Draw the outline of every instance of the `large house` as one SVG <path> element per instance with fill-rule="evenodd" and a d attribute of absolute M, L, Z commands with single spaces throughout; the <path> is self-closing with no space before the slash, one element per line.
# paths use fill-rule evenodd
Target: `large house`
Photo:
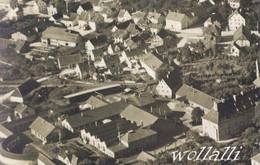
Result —
<path fill-rule="evenodd" d="M 212 110 L 213 107 L 215 102 L 218 103 L 219 103 L 222 101 L 209 95 L 192 87 L 185 84 L 183 84 L 179 90 L 178 88 L 178 90 L 175 95 L 176 95 L 176 99 L 184 101 L 189 101 L 187 102 L 191 105 L 190 106 L 195 108 L 198 107 L 202 109 L 206 113 Z"/>
<path fill-rule="evenodd" d="M 146 71 L 148 74 L 149 75 L 155 80 L 159 79 L 158 78 L 158 73 L 157 75 L 158 70 L 163 64 L 163 62 L 153 54 L 149 52 L 150 53 L 145 54 L 140 58 L 140 62 L 142 66 Z"/>
<path fill-rule="evenodd" d="M 249 126 L 252 122 L 252 118 L 254 115 L 254 108 L 256 104 L 260 97 L 260 89 L 256 88 L 248 92 L 245 92 L 238 95 L 234 95 L 233 98 L 218 103 L 214 102 L 213 110 L 208 113 L 202 117 L 203 134 L 217 141 L 228 140 L 226 139 L 233 138 L 237 134 L 241 132 Z"/>
<path fill-rule="evenodd" d="M 192 23 L 192 21 L 190 17 L 183 13 L 172 12 L 170 11 L 166 17 L 166 22 L 165 29 L 178 30 L 180 30 L 188 28 Z"/>
<path fill-rule="evenodd" d="M 42 34 L 41 41 L 43 44 L 57 46 L 64 46 L 73 47 L 77 46 L 81 39 L 80 35 L 78 33 L 74 33 L 70 32 L 66 29 L 57 27 L 48 27 Z"/>
<path fill-rule="evenodd" d="M 172 76 L 171 75 L 173 74 L 167 74 L 167 76 L 159 81 L 158 86 L 157 84 L 156 90 L 159 96 L 169 98 L 173 98 L 174 92 L 175 87 L 176 89 L 177 84 L 175 84 L 173 79 L 175 78 Z"/>
<path fill-rule="evenodd" d="M 17 87 L 14 91 L 10 97 L 10 101 L 13 102 L 23 103 L 25 99 L 32 95 L 35 90 L 38 89 L 38 88 L 40 85 L 36 80 L 30 79 L 28 80 L 22 84 Z"/>
<path fill-rule="evenodd" d="M 233 42 L 239 46 L 240 47 L 250 47 L 251 37 L 251 32 L 243 25 L 242 25 L 235 31 L 234 35 Z"/>
<path fill-rule="evenodd" d="M 237 10 L 231 14 L 228 19 L 228 22 L 229 28 L 231 31 L 235 31 L 237 29 L 242 25 L 246 26 L 245 25 L 245 17 Z"/>
<path fill-rule="evenodd" d="M 82 59 L 81 54 L 73 54 L 75 55 L 70 55 L 62 56 L 58 57 L 58 65 L 59 69 L 63 69 L 74 68 L 78 65 L 76 64 L 82 63 Z"/>
<path fill-rule="evenodd" d="M 44 144 L 48 143 L 52 141 L 57 141 L 58 137 L 58 133 L 59 132 L 55 131 L 55 126 L 50 123 L 41 117 L 37 117 L 35 121 L 29 126 L 31 130 L 31 134 L 35 136 L 40 139 L 43 143 Z"/>

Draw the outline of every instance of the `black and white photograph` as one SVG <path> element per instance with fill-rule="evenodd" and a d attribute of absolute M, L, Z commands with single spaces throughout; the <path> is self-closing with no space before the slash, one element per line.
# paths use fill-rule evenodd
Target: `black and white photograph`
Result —
<path fill-rule="evenodd" d="M 260 165 L 260 16 L 260 0 L 0 0 L 0 165 Z"/>

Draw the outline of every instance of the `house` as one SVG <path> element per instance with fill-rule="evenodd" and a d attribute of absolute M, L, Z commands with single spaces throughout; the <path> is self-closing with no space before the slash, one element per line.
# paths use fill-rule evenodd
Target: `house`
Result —
<path fill-rule="evenodd" d="M 82 29 L 86 30 L 86 29 L 88 25 L 88 20 L 89 22 L 91 15 L 90 17 L 90 13 L 86 12 L 81 12 L 81 13 L 78 18 L 78 25 L 80 29 Z"/>
<path fill-rule="evenodd" d="M 77 10 L 77 14 L 79 15 L 83 12 L 88 12 L 92 10 L 93 8 L 92 4 L 89 2 L 85 2 L 87 3 L 84 3 L 80 5 L 79 6 Z"/>
<path fill-rule="evenodd" d="M 74 26 L 78 25 L 78 19 L 79 17 L 77 13 L 71 13 L 73 12 L 69 13 L 69 15 L 64 15 L 64 17 L 60 19 L 60 22 L 66 26 L 68 28 L 74 27 Z"/>
<path fill-rule="evenodd" d="M 228 25 L 230 30 L 233 31 L 234 31 L 243 25 L 245 26 L 245 16 L 237 10 L 235 11 L 229 16 L 228 21 Z"/>
<path fill-rule="evenodd" d="M 132 20 L 133 20 L 136 25 L 137 23 L 140 19 L 144 19 L 145 15 L 145 13 L 140 11 L 136 11 L 135 13 L 132 13 Z"/>
<path fill-rule="evenodd" d="M 168 33 L 163 29 L 161 30 L 155 35 L 151 38 L 151 45 L 152 47 L 156 47 L 164 45 L 164 41 L 165 39 L 168 35 Z"/>
<path fill-rule="evenodd" d="M 81 81 L 82 78 L 83 79 L 87 78 L 89 75 L 89 67 L 88 63 L 84 62 L 85 63 L 77 63 L 75 69 L 76 73 Z"/>
<path fill-rule="evenodd" d="M 74 33 L 70 32 L 66 29 L 57 27 L 48 27 L 42 34 L 41 38 L 41 42 L 46 45 L 60 46 L 64 46 L 73 47 L 77 46 L 81 39 L 81 37 L 78 33 Z"/>
<path fill-rule="evenodd" d="M 141 34 L 142 30 L 139 26 L 131 22 L 127 28 L 126 30 L 128 31 L 129 35 L 129 36 L 133 37 L 138 35 Z"/>
<path fill-rule="evenodd" d="M 94 109 L 108 105 L 108 103 L 101 99 L 92 95 L 87 101 L 80 105 L 80 109 L 85 109 L 90 108 L 88 109 L 94 110 Z"/>
<path fill-rule="evenodd" d="M 220 29 L 223 28 L 226 21 L 223 16 L 219 13 L 215 12 L 212 12 L 214 13 L 211 13 L 210 17 L 208 17 L 208 18 L 204 23 L 204 27 L 208 27 L 212 25 L 215 25 L 219 27 Z"/>
<path fill-rule="evenodd" d="M 14 48 L 17 53 L 24 53 L 29 51 L 30 50 L 30 46 L 29 42 L 28 42 L 24 40 L 17 40 L 15 43 L 15 48 Z"/>
<path fill-rule="evenodd" d="M 122 48 L 123 47 L 119 44 L 111 44 L 108 46 L 108 50 L 107 51 L 109 55 L 114 55 L 118 53 L 120 53 L 120 52 Z"/>
<path fill-rule="evenodd" d="M 132 123 L 128 121 L 123 118 L 119 118 L 113 121 L 109 120 L 104 120 L 102 124 L 90 128 L 84 129 L 81 130 L 81 137 L 84 143 L 87 143 L 95 147 L 107 155 L 113 157 L 119 157 L 119 155 L 111 151 L 110 148 L 111 147 L 119 144 L 121 136 L 129 131 L 137 128 L 136 124 Z M 126 150 L 128 148 L 126 147 L 122 147 Z M 119 154 L 123 156 L 123 153 Z"/>
<path fill-rule="evenodd" d="M 56 23 L 54 24 L 59 24 L 59 20 L 63 18 L 63 15 L 60 13 L 56 13 L 58 14 L 55 14 L 51 16 L 50 15 L 49 21 Z"/>
<path fill-rule="evenodd" d="M 111 22 L 115 19 L 112 18 L 113 14 L 112 16 L 113 12 L 114 11 L 110 10 L 112 9 L 106 6 L 104 6 L 100 12 L 101 16 L 103 17 L 105 22 Z"/>
<path fill-rule="evenodd" d="M 18 118 L 22 118 L 21 119 L 26 117 L 35 115 L 35 110 L 31 107 L 25 104 L 21 103 L 17 105 L 14 110 L 14 116 L 17 116 Z"/>
<path fill-rule="evenodd" d="M 240 47 L 250 47 L 251 37 L 251 33 L 245 26 L 241 25 L 235 32 L 234 34 L 233 41 L 235 43 Z"/>
<path fill-rule="evenodd" d="M 258 154 L 252 157 L 251 158 L 251 165 L 260 165 L 260 153 L 258 153 Z"/>
<path fill-rule="evenodd" d="M 37 34 L 38 30 L 37 32 L 37 29 L 29 27 L 25 28 L 24 28 L 12 34 L 11 37 L 14 41 L 23 40 L 28 42 L 32 42 L 36 40 L 38 35 Z"/>
<path fill-rule="evenodd" d="M 53 3 L 53 4 L 48 5 L 47 8 L 47 12 L 49 16 L 51 16 L 58 13 L 62 13 L 61 12 L 59 9 L 58 7 L 57 9 L 57 5 Z"/>
<path fill-rule="evenodd" d="M 45 2 L 42 0 L 37 0 L 35 3 L 35 5 L 37 9 L 36 8 L 37 13 L 47 14 L 48 13 L 47 10 L 47 6 L 46 2 Z"/>
<path fill-rule="evenodd" d="M 159 55 L 162 56 L 162 57 L 164 60 L 166 56 L 167 57 L 169 53 L 168 49 L 166 45 L 160 45 L 162 46 L 158 46 L 155 48 L 155 52 Z"/>
<path fill-rule="evenodd" d="M 168 14 L 166 17 L 166 22 L 165 29 L 178 30 L 186 29 L 187 28 L 193 24 L 193 22 L 190 17 L 183 13 L 171 12 L 170 10 Z"/>
<path fill-rule="evenodd" d="M 85 159 L 87 155 L 85 151 L 86 150 L 84 150 L 80 148 L 77 148 L 69 147 L 65 149 L 61 149 L 57 154 L 57 159 L 63 163 L 67 165 L 75 165 L 80 164 L 78 163 Z"/>
<path fill-rule="evenodd" d="M 146 48 L 140 47 L 138 49 L 132 50 L 124 50 L 122 53 L 122 59 L 121 61 L 125 63 L 126 63 L 129 68 L 133 68 L 133 67 L 137 61 L 138 58 L 140 58 L 140 56 L 144 54 L 146 50 Z"/>
<path fill-rule="evenodd" d="M 163 62 L 153 54 L 152 53 L 148 53 L 144 55 L 140 58 L 140 62 L 142 66 L 146 71 L 148 74 L 149 75 L 155 80 L 159 79 L 158 78 L 158 76 L 157 72 L 159 68 L 163 65 Z"/>
<path fill-rule="evenodd" d="M 203 27 L 202 30 L 204 35 L 209 38 L 214 38 L 218 44 L 219 41 L 220 43 L 221 37 L 221 29 L 217 26 L 213 24 L 214 25 L 211 25 L 207 27 Z"/>
<path fill-rule="evenodd" d="M 96 126 L 102 123 L 104 119 L 108 119 L 112 120 L 118 118 L 119 115 L 124 109 L 127 105 L 127 103 L 123 101 L 122 101 L 114 103 L 108 105 L 97 108 L 95 110 L 91 111 L 85 110 L 87 111 L 81 111 L 81 112 L 74 115 L 69 116 L 65 119 L 62 122 L 62 126 L 69 130 L 69 131 L 73 133 L 78 132 L 83 129 L 90 128 L 94 126 Z M 82 121 L 80 122 L 77 121 Z"/>
<path fill-rule="evenodd" d="M 228 0 L 228 3 L 232 9 L 238 9 L 240 6 L 241 0 Z"/>
<path fill-rule="evenodd" d="M 128 11 L 124 10 L 120 10 L 119 14 L 118 15 L 118 22 L 125 22 L 129 20 L 131 20 L 131 16 Z"/>
<path fill-rule="evenodd" d="M 163 22 L 163 18 L 161 14 L 156 12 L 149 12 L 147 16 L 147 19 L 151 22 L 149 23 L 156 24 L 162 24 Z"/>
<path fill-rule="evenodd" d="M 230 138 L 234 138 L 237 134 L 243 132 L 248 126 L 252 124 L 252 118 L 255 112 L 254 108 L 260 97 L 260 88 L 255 88 L 250 91 L 246 92 L 242 92 L 242 93 L 237 95 L 233 95 L 233 98 L 228 99 L 218 103 L 215 102 L 212 110 L 208 113 L 202 117 L 203 134 L 217 141 L 226 140 Z"/>
<path fill-rule="evenodd" d="M 153 23 L 149 24 L 148 25 L 147 27 L 153 35 L 156 35 L 157 34 L 162 30 L 163 26 L 162 24 L 151 24 Z"/>
<path fill-rule="evenodd" d="M 127 99 L 128 103 L 139 107 L 142 107 L 150 105 L 156 102 L 155 100 L 150 93 L 146 92 L 142 92 L 144 93 L 140 93 L 137 95 L 138 94 L 133 94 L 135 95 L 128 98 Z"/>
<path fill-rule="evenodd" d="M 101 61 L 104 54 L 104 52 L 102 48 L 97 48 L 99 49 L 96 49 L 88 51 L 88 55 L 87 53 L 88 57 L 88 59 L 90 59 L 92 61 L 94 61 L 98 63 L 94 65 L 97 66 L 99 66 L 100 61 Z"/>
<path fill-rule="evenodd" d="M 37 81 L 33 79 L 30 79 L 26 81 L 17 87 L 14 91 L 10 97 L 10 101 L 13 102 L 23 103 L 25 99 L 33 94 L 35 90 L 37 90 L 40 85 Z"/>
<path fill-rule="evenodd" d="M 135 25 L 133 21 L 131 20 L 129 20 L 124 22 L 118 23 L 113 27 L 111 31 L 114 33 L 114 31 L 115 33 L 117 29 L 126 30 L 127 30 L 127 29 L 130 25 L 131 24 Z"/>
<path fill-rule="evenodd" d="M 135 123 L 136 125 L 141 127 L 143 128 L 154 125 L 159 119 L 155 116 L 138 107 L 131 104 L 125 108 L 120 114 L 121 117 L 125 119 Z"/>
<path fill-rule="evenodd" d="M 93 51 L 94 50 L 105 46 L 107 42 L 105 41 L 107 41 L 107 37 L 104 35 L 100 35 L 98 36 L 97 36 L 89 40 L 85 43 L 85 47 L 87 52 L 89 51 Z"/>
<path fill-rule="evenodd" d="M 103 67 L 106 68 L 107 71 L 105 73 L 109 75 L 120 75 L 118 74 L 122 73 L 123 70 L 121 64 L 120 65 L 120 60 L 118 55 L 108 55 L 104 57 L 103 56 L 102 61 Z"/>
<path fill-rule="evenodd" d="M 192 87 L 185 84 L 183 84 L 178 90 L 175 95 L 177 100 L 188 101 L 189 105 L 192 107 L 198 107 L 202 109 L 206 113 L 212 110 L 213 106 L 214 106 L 214 102 L 219 103 L 222 101 L 209 95 Z"/>
<path fill-rule="evenodd" d="M 228 55 L 229 56 L 235 57 L 239 57 L 240 56 L 241 48 L 235 43 L 231 45 L 230 46 L 229 51 L 230 51 Z"/>
<path fill-rule="evenodd" d="M 174 78 L 175 78 L 177 77 L 173 77 L 172 74 L 167 74 L 167 76 L 159 81 L 158 85 L 156 87 L 156 92 L 157 92 L 159 96 L 169 98 L 173 98 L 174 94 L 174 89 L 176 88 L 177 84 L 174 83 Z"/>
<path fill-rule="evenodd" d="M 41 117 L 37 117 L 29 127 L 31 130 L 31 134 L 35 136 L 42 141 L 43 145 L 44 144 L 54 141 L 57 141 L 58 137 L 59 136 L 57 131 L 55 131 L 55 126 L 50 123 Z"/>
<path fill-rule="evenodd" d="M 70 55 L 62 56 L 58 57 L 58 65 L 59 69 L 63 69 L 74 68 L 78 65 L 76 64 L 82 63 L 82 58 L 80 54 L 76 54 L 74 55 Z"/>
<path fill-rule="evenodd" d="M 132 50 L 138 48 L 142 43 L 142 42 L 141 38 L 137 35 L 133 37 L 130 37 L 124 41 L 124 48 L 125 46 L 128 50 Z"/>
<path fill-rule="evenodd" d="M 137 159 L 138 161 L 147 162 L 151 161 L 155 161 L 155 157 L 149 153 L 144 151 L 143 151 L 138 155 Z"/>
<path fill-rule="evenodd" d="M 114 42 L 115 43 L 123 43 L 124 41 L 128 36 L 128 32 L 126 30 L 118 29 L 115 31 L 116 32 L 112 34 Z"/>

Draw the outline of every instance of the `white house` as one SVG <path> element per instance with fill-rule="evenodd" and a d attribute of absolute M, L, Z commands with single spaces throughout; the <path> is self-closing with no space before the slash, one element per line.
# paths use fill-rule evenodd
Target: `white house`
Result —
<path fill-rule="evenodd" d="M 173 12 L 170 11 L 166 17 L 166 24 L 165 29 L 177 30 L 181 30 L 186 28 L 190 26 L 192 23 L 191 19 L 185 14 L 181 13 Z"/>
<path fill-rule="evenodd" d="M 131 16 L 128 11 L 124 10 L 120 10 L 119 14 L 118 15 L 118 22 L 125 22 L 126 21 L 131 20 Z"/>
<path fill-rule="evenodd" d="M 48 16 L 49 14 L 50 16 L 58 13 L 58 10 L 53 4 L 47 7 Z"/>
<path fill-rule="evenodd" d="M 246 26 L 245 25 L 245 19 L 237 9 L 236 11 L 231 14 L 228 19 L 228 22 L 229 28 L 231 31 L 235 31 L 237 29 L 242 25 Z"/>
<path fill-rule="evenodd" d="M 260 153 L 258 153 L 258 154 L 252 157 L 251 160 L 251 165 L 260 165 Z"/>
<path fill-rule="evenodd" d="M 173 90 L 176 85 L 175 83 L 174 85 L 173 78 L 170 74 L 167 74 L 167 76 L 159 81 L 158 86 L 157 84 L 156 90 L 159 96 L 168 98 L 172 98 L 173 96 Z"/>
<path fill-rule="evenodd" d="M 238 45 L 234 43 L 234 44 L 231 45 L 229 51 L 230 51 L 228 55 L 229 56 L 235 57 L 239 57 L 240 55 L 240 50 L 241 52 L 240 48 L 241 49 Z"/>
<path fill-rule="evenodd" d="M 228 3 L 232 9 L 238 9 L 240 6 L 241 0 L 228 0 Z"/>
<path fill-rule="evenodd" d="M 140 58 L 140 62 L 142 66 L 146 71 L 148 74 L 149 75 L 155 80 L 159 79 L 158 78 L 157 72 L 159 68 L 163 65 L 163 62 L 159 59 L 153 54 L 152 53 L 148 53 L 144 55 Z"/>

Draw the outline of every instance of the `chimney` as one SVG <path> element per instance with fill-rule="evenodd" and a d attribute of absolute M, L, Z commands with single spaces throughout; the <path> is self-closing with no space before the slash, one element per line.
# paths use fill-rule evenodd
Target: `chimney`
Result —
<path fill-rule="evenodd" d="M 237 100 L 237 96 L 235 95 L 233 95 L 233 98 L 236 103 Z"/>

